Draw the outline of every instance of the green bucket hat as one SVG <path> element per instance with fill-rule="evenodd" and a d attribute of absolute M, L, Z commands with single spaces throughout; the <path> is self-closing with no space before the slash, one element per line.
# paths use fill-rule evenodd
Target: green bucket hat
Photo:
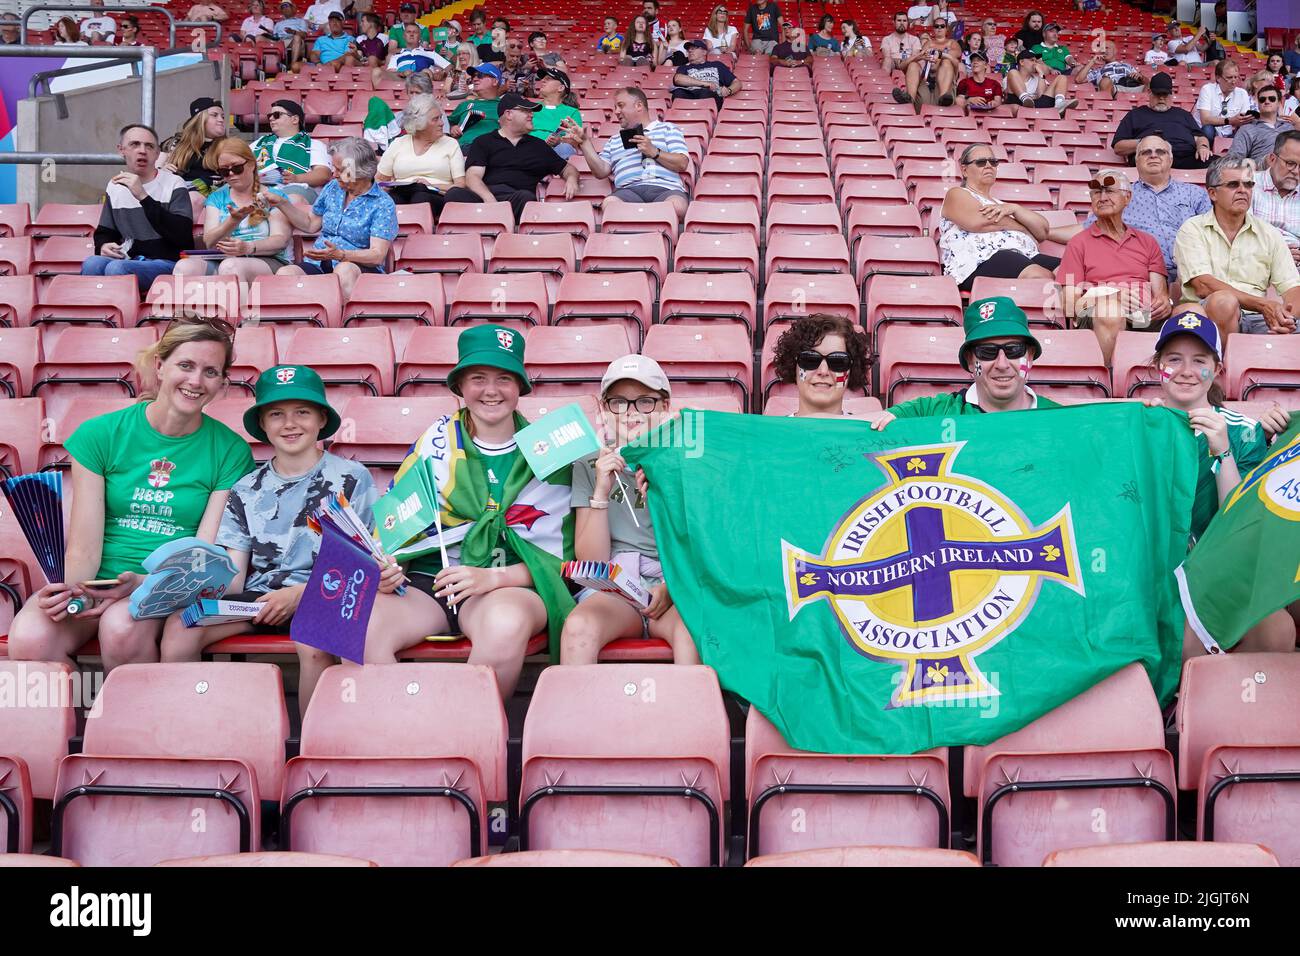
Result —
<path fill-rule="evenodd" d="M 959 361 L 963 369 L 969 371 L 968 358 L 971 346 L 983 340 L 1004 337 L 1018 337 L 1026 339 L 1031 343 L 1035 361 L 1042 353 L 1041 345 L 1030 332 L 1026 315 L 1009 297 L 996 296 L 973 301 L 964 311 L 965 338 L 959 354 Z"/>
<path fill-rule="evenodd" d="M 459 375 L 470 367 L 485 366 L 501 369 L 517 376 L 521 383 L 521 396 L 531 392 L 531 385 L 524 367 L 524 337 L 521 332 L 502 326 L 488 324 L 467 327 L 458 337 L 458 363 L 448 375 L 448 386 L 455 395 L 461 394 L 458 384 Z"/>
<path fill-rule="evenodd" d="M 274 403 L 284 401 L 304 401 L 320 406 L 326 412 L 326 422 L 318 437 L 323 440 L 336 432 L 341 422 L 340 416 L 329 404 L 321 378 L 315 370 L 307 366 L 297 365 L 279 365 L 268 369 L 259 376 L 255 390 L 255 404 L 245 412 L 243 420 L 245 430 L 260 442 L 267 442 L 268 438 L 260 423 L 260 409 Z"/>

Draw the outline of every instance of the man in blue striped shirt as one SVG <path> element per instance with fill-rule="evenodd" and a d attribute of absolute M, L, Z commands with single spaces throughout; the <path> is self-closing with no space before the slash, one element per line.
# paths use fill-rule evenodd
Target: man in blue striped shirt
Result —
<path fill-rule="evenodd" d="M 681 175 L 689 166 L 688 148 L 681 130 L 670 122 L 654 121 L 644 92 L 635 86 L 618 90 L 615 101 L 615 115 L 620 124 L 621 132 L 611 137 L 599 153 L 583 128 L 566 118 L 563 122 L 564 140 L 580 150 L 586 158 L 592 175 L 598 178 L 612 178 L 614 187 L 611 197 L 626 202 L 671 202 L 680 220 L 684 219 L 688 201 Z M 626 145 L 623 134 L 635 130 L 641 131 L 627 137 Z"/>

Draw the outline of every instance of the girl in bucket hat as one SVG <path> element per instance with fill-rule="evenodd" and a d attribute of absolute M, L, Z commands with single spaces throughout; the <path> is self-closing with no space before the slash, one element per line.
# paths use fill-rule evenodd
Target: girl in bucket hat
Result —
<path fill-rule="evenodd" d="M 448 388 L 462 399 L 464 408 L 433 423 L 415 443 L 393 479 L 395 484 L 417 468 L 437 491 L 440 522 L 414 542 L 392 552 L 406 567 L 411 586 L 403 595 L 380 594 L 375 601 L 366 636 L 366 662 L 393 662 L 398 652 L 429 635 L 463 634 L 473 643 L 469 662 L 493 667 L 504 699 L 513 695 L 530 637 L 547 629 L 553 657 L 558 657 L 560 631 L 574 603 L 559 567 L 573 555 L 573 517 L 570 506 L 570 469 L 568 465 L 544 479 L 536 479 L 517 445 L 514 434 L 529 423 L 517 411 L 518 399 L 532 390 L 524 363 L 524 338 L 521 332 L 495 324 L 467 327 L 458 338 L 458 362 L 448 377 Z"/>
<path fill-rule="evenodd" d="M 286 634 L 312 569 L 321 539 L 306 522 L 333 493 L 344 494 L 360 518 L 370 524 L 377 494 L 372 478 L 364 466 L 322 450 L 318 443 L 338 431 L 341 417 L 329 404 L 321 377 L 309 366 L 279 365 L 264 371 L 257 381 L 255 403 L 244 414 L 244 430 L 257 441 L 271 445 L 273 456 L 233 485 L 214 542 L 225 547 L 238 572 L 227 593 L 226 600 L 262 603 L 263 609 L 251 620 L 187 628 L 178 613 L 171 616 L 164 626 L 161 655 L 162 661 L 198 661 L 204 648 L 220 639 L 259 630 Z M 300 662 L 299 707 L 304 715 L 319 674 L 336 660 L 329 654 L 304 645 L 296 645 Z M 393 589 L 401 582 L 401 570 L 394 564 L 381 576 L 380 591 Z"/>

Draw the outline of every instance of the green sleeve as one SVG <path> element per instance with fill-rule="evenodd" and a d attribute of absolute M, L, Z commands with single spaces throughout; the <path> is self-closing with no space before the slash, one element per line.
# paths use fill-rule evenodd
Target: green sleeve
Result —
<path fill-rule="evenodd" d="M 252 471 L 255 466 L 248 444 L 229 428 L 214 421 L 213 424 L 225 432 L 224 441 L 220 443 L 219 459 L 216 463 L 217 475 L 213 491 L 229 490 L 245 475 Z"/>
<path fill-rule="evenodd" d="M 460 125 L 461 121 L 464 119 L 470 108 L 470 100 L 462 100 L 454 109 L 450 117 L 449 122 L 453 125 Z"/>
<path fill-rule="evenodd" d="M 1230 431 L 1230 439 L 1235 437 L 1237 441 L 1229 441 L 1237 464 L 1239 475 L 1243 477 L 1261 463 L 1267 455 L 1267 443 L 1264 427 L 1257 423 L 1252 427 L 1245 427 Z"/>
<path fill-rule="evenodd" d="M 113 421 L 114 416 L 121 414 L 116 412 L 102 415 L 86 420 L 64 441 L 64 446 L 73 459 L 91 472 L 102 476 L 106 473 Z"/>
<path fill-rule="evenodd" d="M 897 404 L 886 409 L 897 418 L 916 418 L 947 414 L 950 410 L 950 396 L 945 395 L 937 396 L 924 396 Z"/>

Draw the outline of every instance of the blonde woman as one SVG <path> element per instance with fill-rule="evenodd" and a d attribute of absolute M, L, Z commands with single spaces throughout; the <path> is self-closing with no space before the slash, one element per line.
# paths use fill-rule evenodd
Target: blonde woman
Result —
<path fill-rule="evenodd" d="M 179 275 L 235 275 L 246 288 L 257 276 L 273 275 L 280 267 L 293 263 L 290 251 L 291 229 L 283 213 L 266 205 L 265 194 L 270 189 L 259 181 L 255 156 L 247 143 L 235 136 L 218 140 L 209 152 L 207 162 L 224 184 L 208 195 L 205 203 L 204 246 L 222 253 L 224 258 L 190 257 L 180 259 L 173 273 Z"/>
<path fill-rule="evenodd" d="M 209 97 L 199 97 L 190 103 L 190 118 L 173 138 L 164 145 L 164 155 L 159 158 L 160 168 L 165 168 L 191 183 L 191 188 L 205 195 L 215 186 L 216 174 L 204 164 L 207 153 L 213 143 L 226 135 L 227 127 L 225 112 L 220 103 Z"/>
<path fill-rule="evenodd" d="M 403 115 L 403 124 L 406 134 L 395 139 L 380 158 L 375 181 L 386 186 L 389 195 L 398 205 L 425 202 L 431 206 L 435 221 L 441 214 L 446 190 L 465 185 L 465 168 L 464 157 L 458 142 L 443 133 L 441 103 L 431 95 L 423 94 L 410 98 Z"/>
<path fill-rule="evenodd" d="M 735 55 L 738 32 L 737 28 L 729 24 L 729 16 L 725 4 L 720 4 L 712 10 L 702 37 L 709 43 L 711 58 L 720 54 Z"/>
<path fill-rule="evenodd" d="M 443 85 L 444 98 L 449 101 L 468 98 L 473 91 L 473 79 L 467 72 L 470 68 L 481 64 L 478 49 L 473 43 L 464 42 L 458 45 L 452 66 L 447 70 Z"/>
<path fill-rule="evenodd" d="M 163 619 L 133 620 L 126 599 L 142 580 L 144 558 L 171 540 L 192 536 L 213 542 L 230 488 L 254 466 L 247 443 L 226 426 L 203 414 L 203 409 L 222 393 L 233 358 L 233 331 L 226 323 L 177 320 L 136 362 L 144 388 L 140 403 L 87 420 L 63 443 L 71 456 L 72 510 L 68 528 L 64 581 L 50 583 L 35 592 L 19 612 L 10 626 L 9 655 L 14 660 L 68 661 L 84 643 L 98 636 L 105 672 L 122 663 L 157 662 Z M 90 590 L 84 582 L 116 578 L 116 587 Z M 69 601 L 76 596 L 86 603 L 81 611 L 69 615 Z M 164 486 L 169 494 L 165 507 L 157 502 L 155 491 Z"/>

